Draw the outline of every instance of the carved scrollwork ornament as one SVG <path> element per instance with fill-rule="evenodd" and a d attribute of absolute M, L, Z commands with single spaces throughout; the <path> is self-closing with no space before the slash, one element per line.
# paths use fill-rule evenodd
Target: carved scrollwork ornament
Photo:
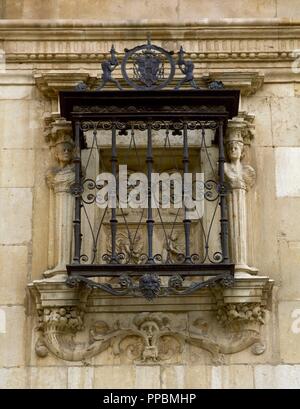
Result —
<path fill-rule="evenodd" d="M 88 329 L 88 340 L 84 342 L 76 342 L 75 334 L 83 329 L 83 315 L 82 311 L 72 307 L 64 308 L 48 308 L 40 311 L 40 321 L 38 329 L 40 333 L 35 348 L 37 355 L 42 358 L 46 357 L 49 352 L 62 359 L 72 361 L 85 361 L 110 348 L 113 355 L 125 355 L 130 361 L 152 364 L 162 361 L 180 362 L 186 343 L 209 352 L 214 363 L 219 364 L 224 362 L 224 355 L 238 352 L 252 346 L 252 352 L 257 355 L 261 354 L 266 350 L 258 330 L 240 327 L 239 330 L 222 330 L 223 325 L 216 333 L 210 323 L 200 316 L 189 323 L 187 320 L 179 321 L 175 314 L 153 313 L 140 313 L 129 319 L 120 318 L 110 323 L 100 319 L 91 323 Z"/>

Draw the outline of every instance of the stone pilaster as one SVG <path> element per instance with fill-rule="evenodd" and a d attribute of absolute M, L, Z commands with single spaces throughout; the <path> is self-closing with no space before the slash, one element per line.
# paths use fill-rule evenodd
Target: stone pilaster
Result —
<path fill-rule="evenodd" d="M 240 113 L 240 115 L 229 122 L 225 143 L 227 156 L 227 161 L 225 164 L 225 174 L 229 188 L 228 201 L 228 206 L 229 228 L 232 260 L 235 264 L 236 272 L 244 272 L 252 274 L 257 274 L 257 269 L 248 265 L 247 217 L 246 193 L 252 187 L 255 182 L 256 176 L 255 170 L 249 165 L 243 163 L 245 145 L 249 145 L 254 133 L 253 122 L 254 117 L 245 113 Z"/>
<path fill-rule="evenodd" d="M 46 181 L 50 190 L 50 210 L 49 257 L 49 264 L 55 265 L 44 273 L 44 277 L 49 277 L 59 274 L 65 274 L 66 270 L 66 264 L 70 263 L 71 259 L 72 239 L 72 225 L 73 203 L 70 187 L 75 181 L 75 174 L 73 162 L 74 150 L 74 144 L 71 137 L 72 133 L 70 124 L 67 121 L 57 118 L 52 121 L 48 121 L 48 125 L 46 135 L 54 157 L 56 161 L 56 166 L 50 168 L 46 175 Z"/>

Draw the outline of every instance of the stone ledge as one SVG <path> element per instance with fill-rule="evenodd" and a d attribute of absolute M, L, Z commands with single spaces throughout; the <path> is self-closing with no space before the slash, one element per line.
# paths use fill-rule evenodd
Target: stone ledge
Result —
<path fill-rule="evenodd" d="M 241 89 L 241 95 L 248 96 L 255 94 L 257 90 L 261 88 L 263 84 L 264 80 L 264 75 L 257 72 L 245 71 L 234 71 L 230 72 L 229 71 L 225 72 L 211 72 L 203 76 L 204 81 L 208 83 L 212 81 L 222 81 L 225 87 L 231 89 Z"/>
<path fill-rule="evenodd" d="M 35 81 L 38 88 L 43 94 L 45 96 L 51 98 L 56 98 L 60 90 L 73 90 L 78 83 L 82 81 L 86 83 L 89 86 L 95 86 L 97 81 L 100 80 L 96 77 L 91 76 L 87 73 L 81 72 L 58 71 L 53 72 L 49 71 L 46 73 L 38 73 L 34 74 Z"/>
<path fill-rule="evenodd" d="M 100 80 L 101 71 L 99 68 L 99 76 L 93 76 L 88 73 L 59 70 L 53 71 L 49 71 L 45 73 L 35 73 L 34 78 L 37 86 L 44 96 L 50 98 L 56 98 L 59 92 L 59 91 L 74 90 L 75 86 L 80 82 L 84 82 L 91 89 L 95 88 Z M 211 72 L 207 74 L 203 74 L 199 73 L 199 78 L 196 79 L 200 87 L 207 86 L 212 81 L 223 81 L 225 88 L 232 89 L 241 89 L 241 94 L 246 96 L 253 95 L 263 84 L 265 76 L 254 71 L 228 71 L 226 72 Z M 123 85 L 127 85 L 120 76 L 116 75 L 116 79 Z M 173 82 L 173 87 L 179 82 L 180 77 L 176 76 Z M 114 85 L 108 84 L 107 89 L 114 89 Z"/>
<path fill-rule="evenodd" d="M 70 288 L 65 284 L 66 276 L 62 275 L 51 278 L 33 281 L 29 286 L 30 291 L 34 296 L 37 308 L 58 307 L 70 306 L 83 308 L 87 312 L 117 312 L 144 311 L 157 311 L 162 308 L 164 312 L 181 311 L 203 311 L 214 310 L 216 306 L 215 293 L 207 289 L 201 289 L 190 295 L 180 296 L 157 297 L 153 302 L 149 302 L 140 297 L 122 297 L 109 295 L 102 290 L 96 289 L 92 290 L 83 288 L 79 290 L 75 288 Z M 259 303 L 266 306 L 271 295 L 273 284 L 275 282 L 266 276 L 252 276 L 246 273 L 241 273 L 236 277 L 234 286 L 231 288 L 218 289 L 218 299 L 222 298 L 226 304 L 231 303 Z"/>

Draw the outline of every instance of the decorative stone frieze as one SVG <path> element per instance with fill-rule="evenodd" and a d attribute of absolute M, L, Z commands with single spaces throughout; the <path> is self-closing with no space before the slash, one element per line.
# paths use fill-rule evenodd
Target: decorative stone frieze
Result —
<path fill-rule="evenodd" d="M 264 353 L 265 346 L 260 333 L 272 288 L 274 282 L 267 277 L 244 275 L 237 277 L 234 287 L 227 289 L 216 287 L 212 290 L 203 290 L 191 296 L 187 296 L 182 299 L 174 297 L 168 298 L 160 297 L 151 304 L 132 297 L 124 299 L 107 295 L 100 290 L 82 289 L 72 289 L 66 286 L 62 277 L 57 277 L 36 281 L 29 285 L 37 307 L 38 335 L 36 345 L 36 352 L 39 357 L 45 357 L 49 352 L 59 358 L 71 361 L 85 361 L 110 348 L 113 355 L 138 363 L 156 364 L 162 362 L 182 362 L 185 350 L 190 345 L 210 352 L 214 364 L 222 363 L 225 355 L 239 352 L 251 346 L 254 354 Z M 78 341 L 76 336 L 78 332 L 83 332 Z M 81 341 L 85 335 L 86 341 Z"/>

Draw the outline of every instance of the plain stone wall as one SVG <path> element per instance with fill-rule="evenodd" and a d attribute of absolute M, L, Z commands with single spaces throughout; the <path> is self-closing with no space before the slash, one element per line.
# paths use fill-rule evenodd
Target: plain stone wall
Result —
<path fill-rule="evenodd" d="M 116 20 L 167 19 L 174 22 L 186 19 L 197 21 L 197 17 L 218 18 L 256 17 L 263 18 L 281 17 L 296 18 L 300 18 L 300 9 L 298 0 L 215 0 L 211 1 L 203 0 L 137 0 L 93 0 L 2 0 L 0 3 L 0 11 L 2 14 L 2 18 L 11 19 L 37 19 L 44 18 L 55 19 L 60 18 L 69 19 L 100 18 L 103 20 Z"/>
<path fill-rule="evenodd" d="M 0 207 L 1 211 L 0 234 L 0 310 L 5 318 L 5 323 L 0 334 L 0 363 L 2 379 L 6 382 L 6 373 L 15 382 L 25 382 L 23 377 L 26 360 L 25 356 L 26 344 L 26 314 L 25 310 L 26 286 L 32 279 L 32 248 L 34 232 L 33 224 L 34 214 L 34 209 L 37 205 L 36 196 L 39 190 L 37 182 L 36 172 L 40 172 L 40 166 L 36 169 L 36 160 L 40 155 L 44 144 L 41 119 L 44 111 L 44 102 L 40 100 L 34 87 L 32 75 L 28 77 L 5 74 L 0 74 L 0 117 Z"/>
<path fill-rule="evenodd" d="M 167 366 L 116 366 L 108 365 L 89 367 L 67 366 L 53 367 L 0 368 L 0 388 L 66 389 L 90 389 L 94 388 L 107 389 L 117 388 L 132 389 L 152 389 L 156 388 L 167 389 L 173 388 L 178 389 L 188 388 L 197 389 L 218 389 L 222 388 L 239 389 L 267 388 L 274 389 L 300 389 L 300 365 L 252 365 L 211 366 L 192 365 L 186 366 L 181 365 Z"/>

